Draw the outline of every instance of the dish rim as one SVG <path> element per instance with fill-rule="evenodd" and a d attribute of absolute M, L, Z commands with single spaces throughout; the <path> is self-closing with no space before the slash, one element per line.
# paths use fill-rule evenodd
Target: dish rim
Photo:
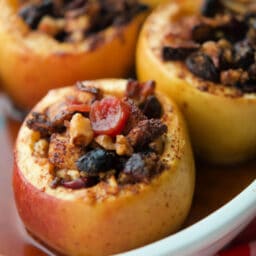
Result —
<path fill-rule="evenodd" d="M 224 236 L 230 236 L 230 241 L 237 233 L 237 231 L 246 226 L 256 215 L 256 204 L 256 179 L 236 196 L 227 203 L 206 217 L 192 225 L 174 234 L 145 246 L 115 255 L 130 256 L 149 255 L 153 256 L 170 255 L 181 255 L 187 254 L 192 255 L 197 252 L 219 242 Z M 232 231 L 235 234 L 232 236 Z"/>

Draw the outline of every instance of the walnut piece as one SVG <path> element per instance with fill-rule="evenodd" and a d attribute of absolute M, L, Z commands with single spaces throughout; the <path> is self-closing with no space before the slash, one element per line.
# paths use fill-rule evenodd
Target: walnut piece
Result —
<path fill-rule="evenodd" d="M 90 120 L 87 118 L 83 117 L 83 115 L 78 113 L 74 115 L 73 114 L 72 120 L 71 118 L 69 129 L 70 139 L 70 143 L 74 144 L 75 145 L 80 145 L 85 147 L 89 144 L 90 144 L 93 139 L 94 135 L 94 133 L 92 129 Z"/>

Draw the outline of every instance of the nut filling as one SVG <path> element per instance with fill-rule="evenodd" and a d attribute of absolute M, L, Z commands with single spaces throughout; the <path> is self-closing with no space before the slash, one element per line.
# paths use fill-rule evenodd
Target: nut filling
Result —
<path fill-rule="evenodd" d="M 212 82 L 239 89 L 243 93 L 256 92 L 256 8 L 243 7 L 234 9 L 232 3 L 236 6 L 240 1 L 231 1 L 227 0 L 217 1 L 206 0 L 201 10 L 201 15 L 195 16 L 185 16 L 174 23 L 165 36 L 161 53 L 164 61 L 183 61 L 189 71 L 201 79 Z M 236 5 L 232 2 L 238 2 Z"/>
<path fill-rule="evenodd" d="M 100 182 L 110 182 L 118 185 L 133 184 L 139 182 L 149 182 L 151 178 L 163 171 L 165 167 L 160 159 L 164 149 L 164 137 L 168 127 L 163 123 L 164 118 L 162 106 L 154 92 L 155 84 L 152 80 L 141 84 L 134 80 L 129 80 L 123 97 L 104 95 L 98 88 L 92 87 L 85 83 L 78 83 L 74 95 L 69 95 L 60 102 L 55 103 L 49 106 L 40 113 L 34 112 L 25 124 L 40 135 L 33 145 L 33 154 L 38 160 L 47 159 L 52 164 L 54 177 L 51 187 L 55 188 L 59 186 L 75 189 L 94 186 Z"/>
<path fill-rule="evenodd" d="M 146 10 L 147 6 L 140 3 L 136 0 L 55 0 L 40 0 L 38 1 L 28 0 L 23 2 L 18 12 L 19 15 L 32 30 L 37 30 L 51 36 L 61 42 L 80 42 L 84 40 L 84 38 L 94 34 L 112 26 L 121 26 L 131 21 L 134 16 L 141 12 Z"/>

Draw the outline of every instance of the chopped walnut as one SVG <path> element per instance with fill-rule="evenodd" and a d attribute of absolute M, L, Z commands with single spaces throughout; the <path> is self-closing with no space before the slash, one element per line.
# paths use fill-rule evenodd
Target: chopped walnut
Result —
<path fill-rule="evenodd" d="M 92 129 L 90 120 L 87 118 L 83 117 L 83 115 L 78 113 L 74 115 L 73 115 L 72 119 L 71 119 L 69 127 L 70 141 L 72 144 L 86 146 L 92 142 L 94 134 Z"/>
<path fill-rule="evenodd" d="M 109 185 L 107 189 L 109 191 L 107 192 L 114 195 L 118 193 L 119 189 L 118 188 L 118 184 L 114 175 L 113 175 L 109 177 L 108 179 L 108 183 Z"/>
<path fill-rule="evenodd" d="M 56 173 L 56 177 L 69 180 L 69 175 L 68 177 L 67 170 L 65 169 L 59 169 L 61 170 L 57 170 Z"/>
<path fill-rule="evenodd" d="M 46 158 L 48 155 L 49 144 L 47 140 L 45 139 L 41 139 L 34 144 L 34 149 L 33 154 L 36 156 Z"/>
<path fill-rule="evenodd" d="M 38 26 L 38 30 L 51 36 L 54 36 L 58 34 L 59 32 L 63 30 L 65 23 L 64 19 L 55 19 L 49 16 L 44 16 L 40 22 Z"/>
<path fill-rule="evenodd" d="M 76 18 L 68 19 L 67 20 L 66 27 L 66 31 L 70 33 L 73 33 L 75 31 L 83 31 L 85 32 L 88 28 L 89 30 L 90 24 L 90 20 L 88 16 L 84 15 L 85 16 L 80 16 Z"/>
<path fill-rule="evenodd" d="M 65 169 L 61 169 L 56 171 L 56 177 L 69 181 L 78 179 L 79 177 L 80 179 L 80 174 L 78 170 L 71 170 Z"/>
<path fill-rule="evenodd" d="M 223 71 L 222 71 L 220 76 L 221 82 L 222 83 L 225 85 L 232 86 L 236 86 L 240 84 L 244 84 L 247 80 L 248 82 L 249 77 L 247 72 L 242 70 L 242 69 L 231 69 Z"/>
<path fill-rule="evenodd" d="M 128 156 L 132 155 L 133 151 L 133 148 L 132 147 L 125 136 L 121 135 L 117 135 L 116 137 L 116 141 L 115 146 L 117 155 L 128 155 Z"/>
<path fill-rule="evenodd" d="M 100 146 L 107 150 L 115 150 L 115 144 L 113 142 L 111 137 L 107 135 L 100 135 L 96 137 L 95 140 Z"/>
<path fill-rule="evenodd" d="M 68 169 L 67 174 L 71 179 L 71 180 L 75 180 L 79 178 L 80 178 L 80 172 L 77 170 L 69 170 Z"/>

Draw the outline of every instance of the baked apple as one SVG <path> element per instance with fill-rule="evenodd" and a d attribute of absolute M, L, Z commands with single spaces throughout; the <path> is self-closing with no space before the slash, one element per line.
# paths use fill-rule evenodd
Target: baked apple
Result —
<path fill-rule="evenodd" d="M 16 143 L 13 186 L 18 212 L 28 230 L 46 244 L 62 253 L 70 255 L 107 255 L 124 251 L 147 244 L 172 233 L 180 227 L 190 208 L 194 187 L 194 163 L 190 144 L 185 125 L 177 108 L 166 96 L 154 91 L 155 83 L 151 81 L 142 83 L 132 80 L 97 80 L 79 83 L 74 87 L 52 90 L 38 104 L 28 116 L 21 128 Z"/>
<path fill-rule="evenodd" d="M 109 77 L 120 77 L 127 76 L 130 71 L 134 61 L 135 44 L 140 26 L 146 14 L 146 5 L 130 0 L 119 1 L 115 0 L 97 1 L 91 0 L 87 1 L 43 0 L 36 1 L 28 0 L 2 0 L 0 4 L 0 75 L 3 87 L 19 108 L 29 109 L 52 88 L 71 84 L 79 80 Z"/>
<path fill-rule="evenodd" d="M 244 161 L 255 156 L 256 152 L 256 64 L 255 60 L 256 38 L 256 11 L 253 11 L 254 1 L 248 9 L 249 3 L 243 6 L 242 1 L 237 9 L 234 1 L 217 1 L 186 0 L 181 2 L 177 0 L 162 5 L 148 17 L 140 35 L 137 51 L 137 72 L 139 80 L 152 79 L 157 81 L 160 90 L 165 92 L 176 101 L 187 119 L 193 145 L 197 154 L 202 158 L 213 163 L 224 164 L 232 164 Z"/>

